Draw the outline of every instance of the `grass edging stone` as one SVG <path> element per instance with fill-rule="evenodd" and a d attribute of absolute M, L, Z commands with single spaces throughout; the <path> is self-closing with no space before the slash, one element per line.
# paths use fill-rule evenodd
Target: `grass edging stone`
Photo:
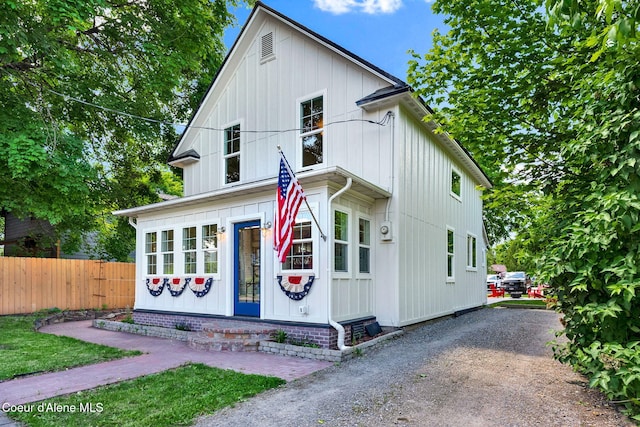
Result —
<path fill-rule="evenodd" d="M 113 321 L 102 319 L 95 319 L 93 322 L 93 327 L 117 332 L 123 332 L 147 336 L 171 339 L 182 341 L 188 341 L 189 338 L 194 332 L 177 329 L 173 328 L 169 328 L 131 323 Z"/>
<path fill-rule="evenodd" d="M 404 330 L 399 330 L 388 333 L 376 338 L 348 348 L 344 351 L 300 346 L 272 341 L 261 341 L 257 350 L 263 352 L 288 356 L 293 356 L 318 360 L 323 360 L 336 363 L 348 360 L 355 357 L 362 355 L 377 345 L 385 341 L 395 338 L 404 334 Z"/>

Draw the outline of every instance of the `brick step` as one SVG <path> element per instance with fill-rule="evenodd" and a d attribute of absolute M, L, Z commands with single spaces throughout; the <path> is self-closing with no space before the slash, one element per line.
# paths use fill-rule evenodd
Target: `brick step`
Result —
<path fill-rule="evenodd" d="M 188 340 L 189 347 L 200 350 L 209 351 L 214 351 L 253 352 L 258 351 L 258 348 L 260 340 L 229 339 L 217 339 L 198 337 L 193 337 Z"/>
<path fill-rule="evenodd" d="M 276 330 L 260 327 L 224 327 L 214 324 L 202 324 L 202 331 L 188 338 L 188 345 L 192 348 L 209 351 L 258 351 L 258 346 L 261 341 L 268 340 Z"/>

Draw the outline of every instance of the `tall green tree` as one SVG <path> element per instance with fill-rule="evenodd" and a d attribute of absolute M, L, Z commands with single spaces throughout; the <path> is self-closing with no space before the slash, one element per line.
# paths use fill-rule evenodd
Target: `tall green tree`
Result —
<path fill-rule="evenodd" d="M 72 242 L 77 242 L 81 233 L 98 228 L 104 231 L 103 241 L 124 242 L 120 247 L 100 248 L 101 255 L 122 258 L 132 247 L 133 231 L 107 213 L 112 210 L 158 201 L 157 189 L 165 184 L 164 164 L 176 137 L 175 128 L 162 122 L 185 122 L 212 79 L 224 56 L 223 30 L 235 21 L 227 7 L 238 3 L 234 0 L 185 0 L 177 2 L 158 0 L 7 0 L 0 3 L 0 169 L 0 208 L 19 217 L 32 216 L 49 221 Z M 127 236 L 114 237 L 115 230 L 123 231 Z"/>
<path fill-rule="evenodd" d="M 639 170 L 640 130 L 640 46 L 637 39 L 640 7 L 637 1 L 609 0 L 585 1 L 495 0 L 450 1 L 436 0 L 434 10 L 447 16 L 448 34 L 434 33 L 434 48 L 424 56 L 415 55 L 409 69 L 409 80 L 421 88 L 419 93 L 432 103 L 443 106 L 436 118 L 448 131 L 461 140 L 487 170 L 496 184 L 486 203 L 494 229 L 517 231 L 526 251 L 536 258 L 539 276 L 553 285 L 566 325 L 567 346 L 557 347 L 557 356 L 588 375 L 592 385 L 602 388 L 610 398 L 625 401 L 632 413 L 639 414 L 638 395 L 640 391 L 640 300 L 636 294 L 640 281 Z"/>

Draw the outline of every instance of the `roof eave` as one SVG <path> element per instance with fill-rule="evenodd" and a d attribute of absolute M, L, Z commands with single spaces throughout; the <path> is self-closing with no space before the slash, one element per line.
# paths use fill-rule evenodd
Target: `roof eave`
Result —
<path fill-rule="evenodd" d="M 211 201 L 217 201 L 234 197 L 263 193 L 270 190 L 274 190 L 274 201 L 277 184 L 277 177 L 275 177 L 253 182 L 241 184 L 219 190 L 184 197 L 137 207 L 115 211 L 113 215 L 136 218 L 143 214 L 151 214 L 155 212 L 163 212 L 169 209 L 201 204 Z M 302 186 L 323 182 L 332 182 L 343 185 L 345 179 L 352 178 L 353 182 L 352 189 L 357 192 L 372 199 L 382 199 L 391 197 L 391 193 L 387 190 L 367 181 L 360 177 L 347 171 L 337 166 L 324 169 L 298 173 L 297 177 Z"/>
<path fill-rule="evenodd" d="M 394 88 L 383 92 L 378 96 L 374 93 L 356 102 L 358 106 L 366 110 L 380 109 L 390 107 L 396 105 L 403 105 L 419 121 L 428 129 L 435 134 L 438 139 L 460 162 L 466 166 L 480 185 L 488 189 L 494 187 L 492 182 L 472 156 L 470 152 L 458 141 L 450 136 L 447 132 L 433 132 L 440 126 L 435 121 L 430 119 L 434 112 L 421 98 L 415 95 L 410 86 Z"/>

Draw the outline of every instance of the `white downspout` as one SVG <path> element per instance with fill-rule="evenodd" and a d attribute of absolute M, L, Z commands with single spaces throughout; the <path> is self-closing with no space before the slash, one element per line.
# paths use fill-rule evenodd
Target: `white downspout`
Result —
<path fill-rule="evenodd" d="M 331 237 L 329 240 L 328 254 L 329 254 L 327 262 L 328 268 L 327 267 L 328 290 L 328 314 L 329 324 L 338 331 L 338 338 L 337 345 L 339 350 L 343 351 L 351 347 L 344 345 L 345 332 L 344 327 L 332 319 L 332 290 L 333 284 L 332 280 L 333 252 L 334 251 L 333 240 L 335 237 L 333 233 L 329 233 Z M 345 186 L 329 198 L 328 203 L 328 207 L 327 224 L 331 224 L 331 218 L 332 204 L 333 200 L 348 190 L 352 184 L 352 178 L 348 177 Z M 331 230 L 331 225 L 329 225 L 329 230 Z"/>
<path fill-rule="evenodd" d="M 391 172 L 390 187 L 389 192 L 392 196 L 388 198 L 386 203 L 384 221 L 389 223 L 389 212 L 390 208 L 391 200 L 393 196 L 394 185 L 395 165 L 395 114 L 391 111 L 387 112 L 391 119 Z"/>

